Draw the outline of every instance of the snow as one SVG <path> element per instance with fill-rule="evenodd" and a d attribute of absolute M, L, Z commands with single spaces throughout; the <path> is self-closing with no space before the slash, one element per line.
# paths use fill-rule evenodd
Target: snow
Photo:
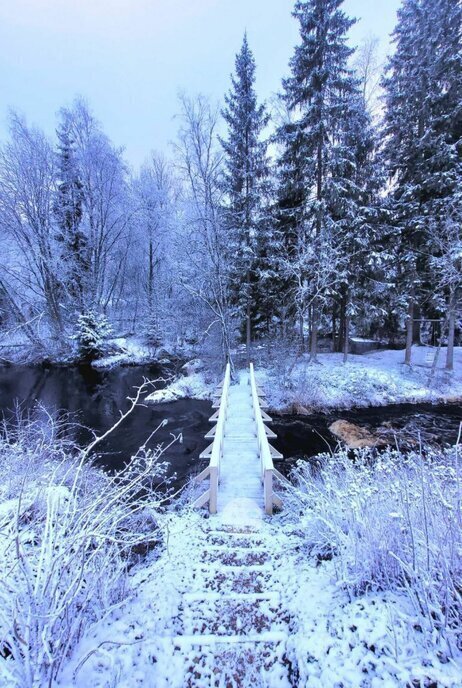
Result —
<path fill-rule="evenodd" d="M 188 511 L 164 516 L 162 527 L 167 541 L 163 555 L 132 571 L 130 599 L 106 619 L 94 625 L 77 648 L 60 681 L 62 688 L 155 686 L 159 688 L 205 687 L 227 685 L 284 688 L 294 685 L 288 667 L 298 671 L 297 685 L 316 688 L 359 688 L 401 687 L 418 679 L 438 682 L 439 688 L 456 688 L 460 685 L 461 657 L 447 658 L 437 647 L 425 646 L 414 610 L 402 595 L 395 593 L 370 593 L 353 600 L 337 585 L 334 561 L 320 563 L 304 551 L 303 524 L 288 514 L 232 528 L 219 516 L 208 518 Z"/>
<path fill-rule="evenodd" d="M 155 361 L 156 357 L 156 348 L 148 345 L 142 339 L 134 337 L 119 337 L 111 340 L 109 342 L 121 350 L 116 353 L 105 356 L 93 362 L 93 366 L 99 368 L 111 368 L 120 365 L 140 365 Z"/>
<path fill-rule="evenodd" d="M 430 629 L 410 594 L 397 589 L 352 594 L 340 556 L 333 546 L 330 560 L 309 544 L 314 533 L 322 539 L 319 522 L 324 516 L 316 505 L 301 506 L 286 492 L 280 495 L 286 510 L 270 519 L 264 516 L 261 501 L 262 487 L 258 479 L 258 454 L 248 444 L 254 442 L 247 372 L 243 371 L 230 390 L 218 515 L 212 516 L 187 508 L 156 513 L 156 539 L 163 544 L 129 571 L 124 596 L 85 627 L 85 633 L 72 648 L 55 685 L 65 688 L 131 688 L 151 686 L 158 688 L 197 688 L 222 687 L 289 688 L 294 685 L 312 688 L 387 688 L 436 683 L 439 688 L 460 688 L 462 653 L 454 647 L 452 657 L 442 637 Z M 352 516 L 366 519 L 361 504 L 370 503 L 370 491 L 364 481 L 355 485 L 348 475 L 343 502 L 349 505 Z M 52 500 L 58 513 L 70 493 L 61 484 L 42 493 L 49 506 Z M 180 382 L 209 388 L 204 373 L 194 372 Z M 346 521 L 339 499 L 337 518 L 343 519 L 342 536 L 352 531 L 355 523 Z M 402 518 L 393 501 L 386 499 L 384 507 L 390 519 Z M 15 504 L 7 499 L 0 514 L 6 520 Z M 0 672 L 0 688 L 10 685 Z M 348 463 L 353 472 L 358 466 Z"/>
<path fill-rule="evenodd" d="M 263 493 L 260 476 L 261 471 L 256 424 L 253 411 L 252 394 L 247 371 L 241 371 L 238 382 L 230 387 L 228 398 L 228 404 L 224 430 L 223 455 L 220 467 L 220 486 L 218 496 L 218 511 L 224 515 L 230 523 L 237 523 L 249 516 L 251 520 L 261 518 L 263 506 Z"/>
<path fill-rule="evenodd" d="M 294 685 L 310 688 L 379 688 L 437 684 L 439 688 L 460 688 L 462 652 L 452 647 L 452 656 L 443 638 L 431 631 L 411 595 L 397 588 L 353 594 L 336 551 L 320 559 L 319 551 L 309 545 L 313 533 L 322 539 L 323 533 L 317 532 L 323 513 L 316 516 L 290 493 L 281 494 L 286 510 L 270 519 L 264 516 L 261 501 L 262 486 L 258 478 L 258 455 L 249 444 L 254 442 L 247 374 L 242 370 L 237 383 L 230 388 L 217 516 L 209 516 L 188 509 L 167 513 L 159 518 L 164 548 L 131 572 L 129 597 L 118 609 L 89 629 L 65 668 L 59 685 L 64 688 L 154 686 L 158 688 L 205 688 L 222 686 L 268 688 L 289 688 Z M 391 519 L 402 518 L 389 501 L 386 506 Z M 346 477 L 345 484 L 354 491 L 354 481 Z M 363 485 L 362 498 L 368 500 L 367 486 Z M 252 482 L 254 462 L 258 481 Z M 352 514 L 360 509 L 351 505 Z"/>
<path fill-rule="evenodd" d="M 444 370 L 445 348 L 441 350 L 435 376 L 429 385 L 431 366 L 435 349 L 430 347 L 413 347 L 411 367 L 404 365 L 404 350 L 384 350 L 361 355 L 349 355 L 347 363 L 343 363 L 343 354 L 318 354 L 319 364 L 310 364 L 306 355 L 290 367 L 290 362 L 285 362 L 283 366 L 257 367 L 256 372 L 260 382 L 264 387 L 271 408 L 282 411 L 300 409 L 347 408 L 357 406 L 379 406 L 393 403 L 444 402 L 455 401 L 462 398 L 462 347 L 456 347 L 454 355 L 454 369 L 452 373 Z"/>
<path fill-rule="evenodd" d="M 163 389 L 157 390 L 146 397 L 145 401 L 155 403 L 167 403 L 186 398 L 208 400 L 212 398 L 213 390 L 213 386 L 208 379 L 206 374 L 202 372 L 197 372 L 187 376 L 181 376 L 168 385 Z"/>
<path fill-rule="evenodd" d="M 449 402 L 462 398 L 462 347 L 456 347 L 454 354 L 454 369 L 452 373 L 444 370 L 445 348 L 441 349 L 437 370 L 430 385 L 429 380 L 435 348 L 414 346 L 411 366 L 404 365 L 404 350 L 382 350 L 360 355 L 349 354 L 347 364 L 343 363 L 343 354 L 318 354 L 319 364 L 310 364 L 307 356 L 301 357 L 292 365 L 287 357 L 283 363 L 270 366 L 256 365 L 256 376 L 264 388 L 271 408 L 277 411 L 303 410 L 385 405 L 394 403 Z M 146 400 L 156 403 L 169 402 L 184 398 L 211 399 L 213 384 L 208 373 L 201 370 L 179 378 L 162 390 L 158 390 L 148 396 Z"/>

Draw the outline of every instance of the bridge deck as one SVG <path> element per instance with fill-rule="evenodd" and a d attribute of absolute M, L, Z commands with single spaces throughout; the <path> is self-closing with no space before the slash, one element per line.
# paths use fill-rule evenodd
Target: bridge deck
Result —
<path fill-rule="evenodd" d="M 194 479 L 196 485 L 208 480 L 208 489 L 195 497 L 192 506 L 198 509 L 208 505 L 210 514 L 219 513 L 230 524 L 249 523 L 254 519 L 261 520 L 263 513 L 271 516 L 274 507 L 281 508 L 283 502 L 274 491 L 273 479 L 284 483 L 285 479 L 274 466 L 273 459 L 282 458 L 281 454 L 269 444 L 268 439 L 277 437 L 264 423 L 272 420 L 264 410 L 268 405 L 256 381 L 254 367 L 251 361 L 248 370 L 240 371 L 237 383 L 231 384 L 230 363 L 227 364 L 224 379 L 214 396 L 213 408 L 217 409 L 209 420 L 216 425 L 205 437 L 214 441 L 201 453 L 200 458 L 209 458 L 209 464 Z"/>
<path fill-rule="evenodd" d="M 229 391 L 227 412 L 224 430 L 223 454 L 220 467 L 220 481 L 218 493 L 218 511 L 228 520 L 233 523 L 246 521 L 261 518 L 264 510 L 264 498 L 260 470 L 260 463 L 256 422 L 253 409 L 251 387 L 249 383 L 249 371 L 241 371 L 238 384 L 231 386 Z"/>

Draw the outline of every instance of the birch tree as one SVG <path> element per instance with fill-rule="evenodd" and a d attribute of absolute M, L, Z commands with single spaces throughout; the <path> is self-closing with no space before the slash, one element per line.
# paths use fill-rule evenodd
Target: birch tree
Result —
<path fill-rule="evenodd" d="M 178 169 L 185 184 L 183 230 L 180 235 L 177 251 L 181 280 L 184 289 L 207 310 L 205 332 L 209 333 L 214 326 L 219 326 L 223 355 L 229 358 L 232 344 L 232 326 L 228 285 L 227 238 L 222 219 L 223 187 L 221 182 L 223 155 L 218 145 L 217 134 L 219 111 L 203 96 L 191 98 L 183 94 L 180 98 L 180 126 L 177 143 L 175 147 Z"/>

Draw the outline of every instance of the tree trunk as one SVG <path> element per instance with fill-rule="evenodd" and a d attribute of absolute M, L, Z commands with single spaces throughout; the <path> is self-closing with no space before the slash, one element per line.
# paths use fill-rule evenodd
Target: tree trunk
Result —
<path fill-rule="evenodd" d="M 333 305 L 332 316 L 332 352 L 336 351 L 336 307 L 335 301 Z"/>
<path fill-rule="evenodd" d="M 153 300 L 153 291 L 154 271 L 153 248 L 153 243 L 151 239 L 149 242 L 149 254 L 148 277 L 148 304 L 149 310 L 150 316 L 152 312 Z"/>
<path fill-rule="evenodd" d="M 316 363 L 317 359 L 317 337 L 318 333 L 317 329 L 318 309 L 316 302 L 314 301 L 312 305 L 311 329 L 310 348 L 310 360 Z"/>
<path fill-rule="evenodd" d="M 445 364 L 446 370 L 452 371 L 454 363 L 454 350 L 455 328 L 456 317 L 455 316 L 455 295 L 453 290 L 451 290 L 450 298 L 449 302 L 448 323 L 448 340 L 447 344 L 446 365 Z"/>
<path fill-rule="evenodd" d="M 412 287 L 409 300 L 408 308 L 408 312 L 406 326 L 406 344 L 405 359 L 404 363 L 407 365 L 411 365 L 411 360 L 413 337 L 413 322 L 414 314 L 415 292 L 415 287 Z"/>
<path fill-rule="evenodd" d="M 350 321 L 350 317 L 348 313 L 349 297 L 349 290 L 347 290 L 345 298 L 345 304 L 344 327 L 344 331 L 343 362 L 346 363 L 348 358 L 349 348 L 349 341 Z"/>
<path fill-rule="evenodd" d="M 341 353 L 344 349 L 345 327 L 346 303 L 345 300 L 345 296 L 342 288 L 342 292 L 340 302 L 339 325 L 338 343 L 336 351 Z"/>
<path fill-rule="evenodd" d="M 300 349 L 302 353 L 304 352 L 305 348 L 304 327 L 304 319 L 303 314 L 299 314 L 299 327 L 300 345 Z"/>
<path fill-rule="evenodd" d="M 421 343 L 421 332 L 422 326 L 420 305 L 417 303 L 414 304 L 414 308 L 413 337 L 413 343 L 420 345 Z"/>

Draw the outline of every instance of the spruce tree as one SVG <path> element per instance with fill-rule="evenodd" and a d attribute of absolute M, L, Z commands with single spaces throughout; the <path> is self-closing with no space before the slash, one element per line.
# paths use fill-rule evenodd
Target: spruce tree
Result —
<path fill-rule="evenodd" d="M 228 127 L 227 137 L 221 141 L 225 154 L 224 190 L 228 199 L 224 214 L 229 240 L 230 287 L 231 297 L 241 322 L 245 322 L 245 339 L 249 358 L 253 321 L 260 308 L 262 290 L 260 277 L 264 274 L 265 257 L 268 253 L 265 244 L 269 238 L 265 233 L 265 227 L 269 231 L 264 215 L 264 210 L 268 170 L 266 144 L 262 139 L 262 132 L 268 121 L 264 105 L 258 105 L 255 89 L 255 62 L 245 34 L 241 50 L 235 59 L 235 73 L 232 77 L 232 87 L 225 98 L 226 106 L 222 113 Z"/>
<path fill-rule="evenodd" d="M 398 23 L 394 33 L 396 51 L 389 61 L 387 75 L 384 81 L 386 92 L 385 137 L 384 155 L 386 159 L 391 189 L 388 200 L 397 247 L 396 253 L 399 260 L 400 286 L 402 297 L 407 303 L 406 363 L 410 364 L 416 306 L 419 310 L 424 301 L 435 309 L 430 315 L 438 314 L 438 306 L 434 298 L 435 278 L 431 273 L 432 253 L 437 245 L 430 239 L 437 224 L 442 232 L 455 208 L 460 208 L 461 148 L 461 6 L 451 0 L 405 0 L 398 14 Z M 454 310 L 453 298 L 449 295 L 450 310 Z"/>
<path fill-rule="evenodd" d="M 292 277 L 298 286 L 298 310 L 302 316 L 307 312 L 309 303 L 311 339 L 310 346 L 311 359 L 316 360 L 318 328 L 321 310 L 335 280 L 336 266 L 342 257 L 336 237 L 340 228 L 338 221 L 339 192 L 346 178 L 340 162 L 343 134 L 356 81 L 347 65 L 353 51 L 346 44 L 347 32 L 354 22 L 341 9 L 344 0 L 297 0 L 293 13 L 300 23 L 300 41 L 290 62 L 291 74 L 283 83 L 285 101 L 294 121 L 282 128 L 279 134 L 287 153 L 286 160 L 298 161 L 295 192 L 291 198 L 301 203 L 298 208 L 289 208 L 293 223 L 297 224 L 294 254 L 295 261 L 287 256 L 286 265 L 292 273 L 295 264 L 297 274 Z"/>
<path fill-rule="evenodd" d="M 87 252 L 87 239 L 81 228 L 83 212 L 83 187 L 80 178 L 74 142 L 71 135 L 67 117 L 57 131 L 58 142 L 57 163 L 58 176 L 54 207 L 54 213 L 57 225 L 56 238 L 61 247 L 60 251 L 61 271 L 64 275 L 61 281 L 63 289 L 74 307 L 81 312 L 84 304 L 85 281 L 89 268 Z"/>
<path fill-rule="evenodd" d="M 287 118 L 286 122 L 278 128 L 274 139 L 280 148 L 276 170 L 277 190 L 274 214 L 276 245 L 277 284 L 278 288 L 277 298 L 280 309 L 279 317 L 281 321 L 283 338 L 287 336 L 287 324 L 293 319 L 299 320 L 301 348 L 304 349 L 304 302 L 299 298 L 300 294 L 296 272 L 287 268 L 297 264 L 299 238 L 302 232 L 306 202 L 310 191 L 305 183 L 308 173 L 305 167 L 305 160 L 302 153 L 303 129 L 300 123 Z"/>
<path fill-rule="evenodd" d="M 430 280 L 442 302 L 440 310 L 446 314 L 448 337 L 446 368 L 452 370 L 456 322 L 462 311 L 462 260 L 461 256 L 462 238 L 462 5 L 451 0 L 429 0 L 431 26 L 434 50 L 430 72 L 429 107 L 431 115 L 431 130 L 425 135 L 427 167 L 423 183 L 427 200 L 426 214 L 431 258 Z"/>
<path fill-rule="evenodd" d="M 361 311 L 369 308 L 370 294 L 369 278 L 371 261 L 374 262 L 373 248 L 377 232 L 378 193 L 381 181 L 380 168 L 376 158 L 377 142 L 360 83 L 352 84 L 332 158 L 332 174 L 330 183 L 328 210 L 335 223 L 335 229 L 332 238 L 338 249 L 337 273 L 333 297 L 337 303 L 340 323 L 337 341 L 339 351 L 343 349 L 345 361 L 347 359 L 351 319 Z M 333 329 L 335 320 L 333 316 Z"/>

